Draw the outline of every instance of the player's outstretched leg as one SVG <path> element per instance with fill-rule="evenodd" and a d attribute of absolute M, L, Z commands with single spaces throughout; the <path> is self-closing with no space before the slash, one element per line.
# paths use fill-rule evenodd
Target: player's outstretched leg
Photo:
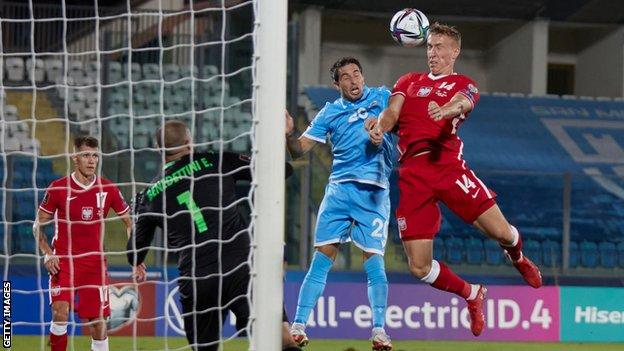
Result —
<path fill-rule="evenodd" d="M 504 250 L 506 255 L 512 263 L 515 268 L 519 271 L 525 281 L 533 288 L 538 288 L 542 286 L 542 277 L 538 267 L 528 258 L 523 255 L 522 250 L 522 238 L 518 231 L 514 226 L 510 225 L 512 239 L 512 243 L 510 245 L 506 245 L 500 241 L 500 245 Z"/>
<path fill-rule="evenodd" d="M 445 264 L 436 260 L 432 260 L 430 269 L 428 273 L 420 278 L 425 282 L 437 289 L 453 293 L 465 299 L 468 306 L 472 335 L 479 336 L 482 332 L 485 323 L 485 316 L 483 312 L 483 303 L 485 299 L 487 290 L 481 285 L 470 284 L 459 277 Z"/>
<path fill-rule="evenodd" d="M 392 350 L 391 340 L 384 330 L 385 318 L 385 313 L 387 305 L 388 285 L 387 277 L 385 271 L 383 257 L 378 254 L 374 254 L 367 259 L 364 263 L 364 269 L 367 275 L 368 287 L 368 296 L 370 305 L 373 312 L 373 328 L 371 340 L 372 342 L 372 350 Z"/>
<path fill-rule="evenodd" d="M 325 287 L 328 273 L 333 263 L 332 259 L 318 250 L 314 254 L 311 265 L 300 289 L 296 314 L 291 330 L 292 337 L 299 347 L 303 347 L 307 345 L 308 339 L 305 333 L 305 325 L 318 299 L 321 295 Z"/>

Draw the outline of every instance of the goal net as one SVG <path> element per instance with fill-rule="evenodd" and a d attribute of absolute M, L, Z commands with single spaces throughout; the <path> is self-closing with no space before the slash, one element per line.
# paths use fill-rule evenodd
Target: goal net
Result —
<path fill-rule="evenodd" d="M 17 350 L 45 350 L 47 346 L 51 317 L 48 277 L 32 228 L 39 205 L 50 182 L 72 173 L 72 138 L 83 134 L 99 138 L 101 154 L 97 173 L 117 184 L 128 203 L 162 173 L 165 153 L 155 145 L 154 131 L 168 120 L 183 120 L 191 130 L 194 151 L 231 152 L 251 155 L 252 183 L 237 185 L 238 204 L 248 219 L 251 254 L 245 264 L 251 268 L 251 287 L 244 297 L 251 306 L 250 324 L 243 331 L 236 331 L 231 317 L 224 313 L 224 334 L 219 344 L 242 338 L 252 350 L 278 350 L 280 343 L 284 179 L 283 111 L 285 104 L 286 47 L 286 1 L 198 1 L 178 0 L 126 1 L 113 8 L 108 2 L 95 0 L 84 6 L 63 0 L 56 4 L 42 4 L 32 1 L 0 4 L 0 166 L 0 236 L 3 279 L 11 283 L 11 307 L 12 347 Z M 165 233 L 157 233 L 146 261 L 149 275 L 146 283 L 133 282 L 127 260 L 125 226 L 116 216 L 105 218 L 104 249 L 111 278 L 108 294 L 112 311 L 108 324 L 110 349 L 129 350 L 190 349 L 185 339 L 177 283 L 179 279 L 176 258 Z M 89 341 L 88 325 L 71 312 L 68 325 L 69 349 L 87 349 Z M 53 224 L 45 227 L 49 242 L 56 232 Z M 229 306 L 221 304 L 214 309 L 224 312 Z M 219 270 L 219 276 L 226 277 L 229 271 Z"/>

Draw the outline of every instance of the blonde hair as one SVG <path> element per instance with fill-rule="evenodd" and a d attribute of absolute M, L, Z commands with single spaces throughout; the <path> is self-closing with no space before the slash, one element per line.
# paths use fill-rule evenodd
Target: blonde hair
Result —
<path fill-rule="evenodd" d="M 448 37 L 456 41 L 459 47 L 461 47 L 461 34 L 455 27 L 443 24 L 437 22 L 432 25 L 429 28 L 428 34 L 430 35 L 434 34 L 443 35 Z"/>

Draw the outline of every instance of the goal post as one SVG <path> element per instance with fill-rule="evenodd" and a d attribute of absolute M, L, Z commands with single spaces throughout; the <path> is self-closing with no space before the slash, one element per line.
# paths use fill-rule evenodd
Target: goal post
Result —
<path fill-rule="evenodd" d="M 258 0 L 254 6 L 255 17 L 254 58 L 254 109 L 255 141 L 253 145 L 253 157 L 256 170 L 254 205 L 254 218 L 255 222 L 253 244 L 257 246 L 254 251 L 253 304 L 252 332 L 250 350 L 259 351 L 271 351 L 280 349 L 281 341 L 281 320 L 283 297 L 283 281 L 282 277 L 284 233 L 284 195 L 285 130 L 284 113 L 286 102 L 287 25 L 287 0 Z"/>

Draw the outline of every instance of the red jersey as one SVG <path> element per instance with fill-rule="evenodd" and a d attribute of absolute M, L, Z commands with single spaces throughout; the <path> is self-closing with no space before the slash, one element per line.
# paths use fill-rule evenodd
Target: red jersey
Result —
<path fill-rule="evenodd" d="M 51 183 L 46 192 L 39 209 L 47 213 L 55 215 L 56 223 L 55 235 L 52 242 L 52 246 L 56 255 L 79 255 L 86 260 L 99 260 L 103 251 L 103 221 L 111 207 L 119 215 L 126 213 L 129 208 L 116 185 L 105 179 L 96 176 L 91 184 L 85 185 L 77 181 L 73 172 L 69 177 L 63 177 Z"/>
<path fill-rule="evenodd" d="M 457 131 L 462 122 L 467 118 L 467 114 L 463 114 L 451 119 L 444 119 L 436 122 L 428 116 L 428 106 L 430 101 L 435 101 L 440 107 L 452 99 L 454 95 L 458 93 L 464 95 L 474 107 L 480 97 L 476 84 L 469 78 L 463 75 L 455 74 L 440 76 L 424 73 L 412 72 L 401 77 L 396 83 L 391 94 L 402 94 L 405 98 L 398 121 L 398 148 L 401 155 L 400 161 L 417 153 L 428 150 L 435 151 L 447 151 L 461 155 L 462 143 L 457 135 Z"/>

